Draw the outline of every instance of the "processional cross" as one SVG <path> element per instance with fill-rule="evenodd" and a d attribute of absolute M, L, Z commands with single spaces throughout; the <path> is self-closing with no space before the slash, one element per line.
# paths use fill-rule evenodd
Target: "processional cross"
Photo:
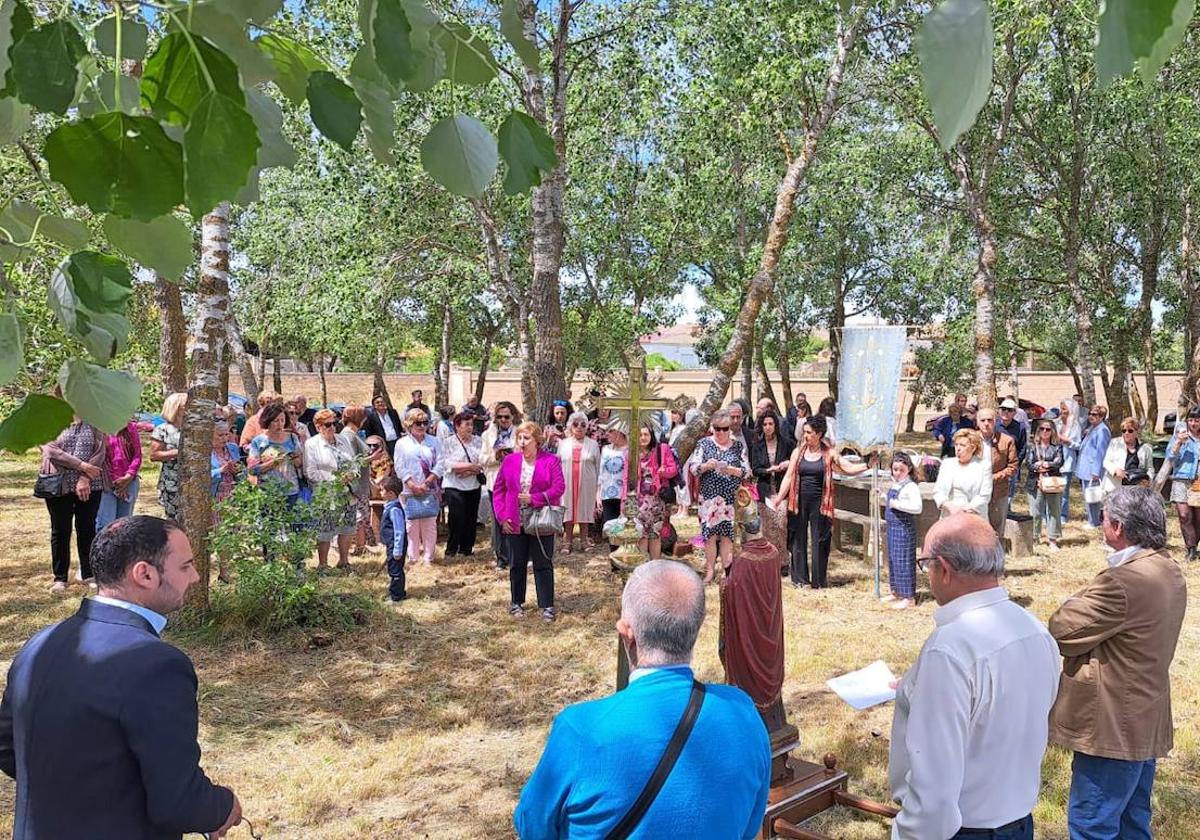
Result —
<path fill-rule="evenodd" d="M 620 547 L 609 556 L 614 570 L 625 576 L 647 558 L 638 546 L 639 537 L 634 524 L 637 512 L 637 490 L 640 477 L 640 429 L 643 413 L 671 408 L 670 400 L 655 396 L 656 388 L 645 386 L 645 366 L 639 358 L 628 365 L 628 386 L 625 394 L 614 397 L 602 397 L 598 402 L 598 407 L 621 412 L 629 412 L 626 497 L 624 507 L 625 524 L 622 532 L 612 538 Z M 629 664 L 622 644 L 618 639 L 617 689 L 623 689 L 628 682 Z"/>

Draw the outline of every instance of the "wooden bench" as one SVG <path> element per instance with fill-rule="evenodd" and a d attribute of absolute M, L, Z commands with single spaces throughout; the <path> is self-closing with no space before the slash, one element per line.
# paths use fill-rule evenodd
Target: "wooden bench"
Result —
<path fill-rule="evenodd" d="M 842 526 L 848 524 L 857 526 L 862 529 L 862 544 L 865 558 L 872 558 L 874 554 L 874 548 L 871 541 L 872 536 L 871 523 L 871 516 L 846 510 L 836 509 L 832 529 L 832 538 L 833 548 L 840 552 L 844 551 L 842 535 Z"/>

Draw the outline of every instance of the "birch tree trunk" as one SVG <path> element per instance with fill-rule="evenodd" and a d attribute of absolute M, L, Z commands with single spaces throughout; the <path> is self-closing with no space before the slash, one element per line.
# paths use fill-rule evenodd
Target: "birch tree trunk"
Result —
<path fill-rule="evenodd" d="M 479 403 L 483 404 L 483 396 L 490 365 L 490 358 L 494 341 L 494 332 L 490 330 L 484 334 L 484 344 L 481 353 L 480 369 L 475 384 L 474 395 Z"/>
<path fill-rule="evenodd" d="M 194 552 L 194 563 L 201 579 L 188 592 L 188 603 L 202 611 L 207 610 L 209 597 L 209 534 L 212 511 L 210 472 L 214 415 L 219 384 L 220 349 L 224 345 L 229 306 L 229 203 L 223 203 L 203 218 L 201 241 L 201 270 L 197 288 L 198 310 L 192 345 L 192 379 L 181 432 L 179 463 L 181 478 L 181 520 Z"/>
<path fill-rule="evenodd" d="M 1158 419 L 1158 394 L 1155 373 L 1154 350 L 1153 338 L 1151 329 L 1147 329 L 1144 341 L 1143 364 L 1146 395 L 1145 409 L 1150 431 L 1157 427 Z"/>
<path fill-rule="evenodd" d="M 766 366 L 763 345 L 763 340 L 760 333 L 755 343 L 755 349 L 756 365 L 761 384 L 760 386 L 762 395 L 771 400 L 778 409 L 780 405 L 770 379 L 769 371 Z"/>
<path fill-rule="evenodd" d="M 789 340 L 790 336 L 786 326 L 781 323 L 779 335 L 779 349 L 776 355 L 776 363 L 781 379 L 781 386 L 784 392 L 783 396 L 785 413 L 794 406 L 793 387 L 791 381 Z M 781 318 L 781 322 L 786 319 Z"/>
<path fill-rule="evenodd" d="M 374 355 L 372 365 L 373 378 L 372 395 L 383 395 L 388 406 L 392 405 L 384 376 L 384 347 L 378 346 Z"/>
<path fill-rule="evenodd" d="M 1186 307 L 1185 318 L 1185 341 L 1184 348 L 1186 372 L 1181 392 L 1193 404 L 1200 403 L 1200 273 L 1196 269 L 1196 258 L 1192 211 L 1190 199 L 1185 204 L 1181 244 L 1181 286 Z"/>
<path fill-rule="evenodd" d="M 276 393 L 282 395 L 283 391 L 280 361 L 280 356 L 277 352 L 272 355 L 273 369 L 273 387 Z"/>
<path fill-rule="evenodd" d="M 843 329 L 846 323 L 844 278 L 840 271 L 835 274 L 834 302 L 829 324 L 830 367 L 827 376 L 827 384 L 830 395 L 836 403 L 840 398 L 840 363 L 843 341 Z"/>
<path fill-rule="evenodd" d="M 316 365 L 318 373 L 322 405 L 327 408 L 329 404 L 326 375 L 326 368 L 324 360 L 324 353 L 318 353 L 316 357 Z"/>
<path fill-rule="evenodd" d="M 180 287 L 154 271 L 154 297 L 161 316 L 161 326 L 159 348 L 160 370 L 164 394 L 187 391 L 186 327 L 182 307 Z"/>
<path fill-rule="evenodd" d="M 753 406 L 755 401 L 753 387 L 755 360 L 755 331 L 753 323 L 743 349 L 742 359 L 740 364 L 742 397 Z"/>
<path fill-rule="evenodd" d="M 836 48 L 826 80 L 821 106 L 810 122 L 799 154 L 789 164 L 777 191 L 775 206 L 758 268 L 750 280 L 743 305 L 736 318 L 733 333 L 714 373 L 713 381 L 698 407 L 700 413 L 686 428 L 679 440 L 679 458 L 684 461 L 689 457 L 702 430 L 706 427 L 713 412 L 721 405 L 753 329 L 763 302 L 772 293 L 780 257 L 787 241 L 797 193 L 814 159 L 819 141 L 834 117 L 848 59 L 856 39 L 861 17 L 855 17 L 838 35 Z"/>

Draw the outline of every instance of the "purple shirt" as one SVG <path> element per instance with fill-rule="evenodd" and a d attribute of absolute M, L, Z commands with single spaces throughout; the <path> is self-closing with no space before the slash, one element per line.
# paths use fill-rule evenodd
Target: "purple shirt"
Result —
<path fill-rule="evenodd" d="M 142 460 L 142 448 L 137 424 L 131 420 L 123 434 L 107 436 L 107 456 L 110 481 L 116 481 L 120 479 L 136 477 L 139 471 Z"/>

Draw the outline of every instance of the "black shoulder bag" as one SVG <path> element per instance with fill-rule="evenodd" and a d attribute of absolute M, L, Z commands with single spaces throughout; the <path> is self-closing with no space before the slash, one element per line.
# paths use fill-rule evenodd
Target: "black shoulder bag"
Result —
<path fill-rule="evenodd" d="M 606 835 L 605 840 L 626 840 L 644 817 L 648 809 L 655 799 L 672 770 L 693 728 L 701 708 L 705 694 L 705 685 L 694 679 L 688 703 L 663 755 L 648 781 L 630 809 L 616 826 Z"/>

